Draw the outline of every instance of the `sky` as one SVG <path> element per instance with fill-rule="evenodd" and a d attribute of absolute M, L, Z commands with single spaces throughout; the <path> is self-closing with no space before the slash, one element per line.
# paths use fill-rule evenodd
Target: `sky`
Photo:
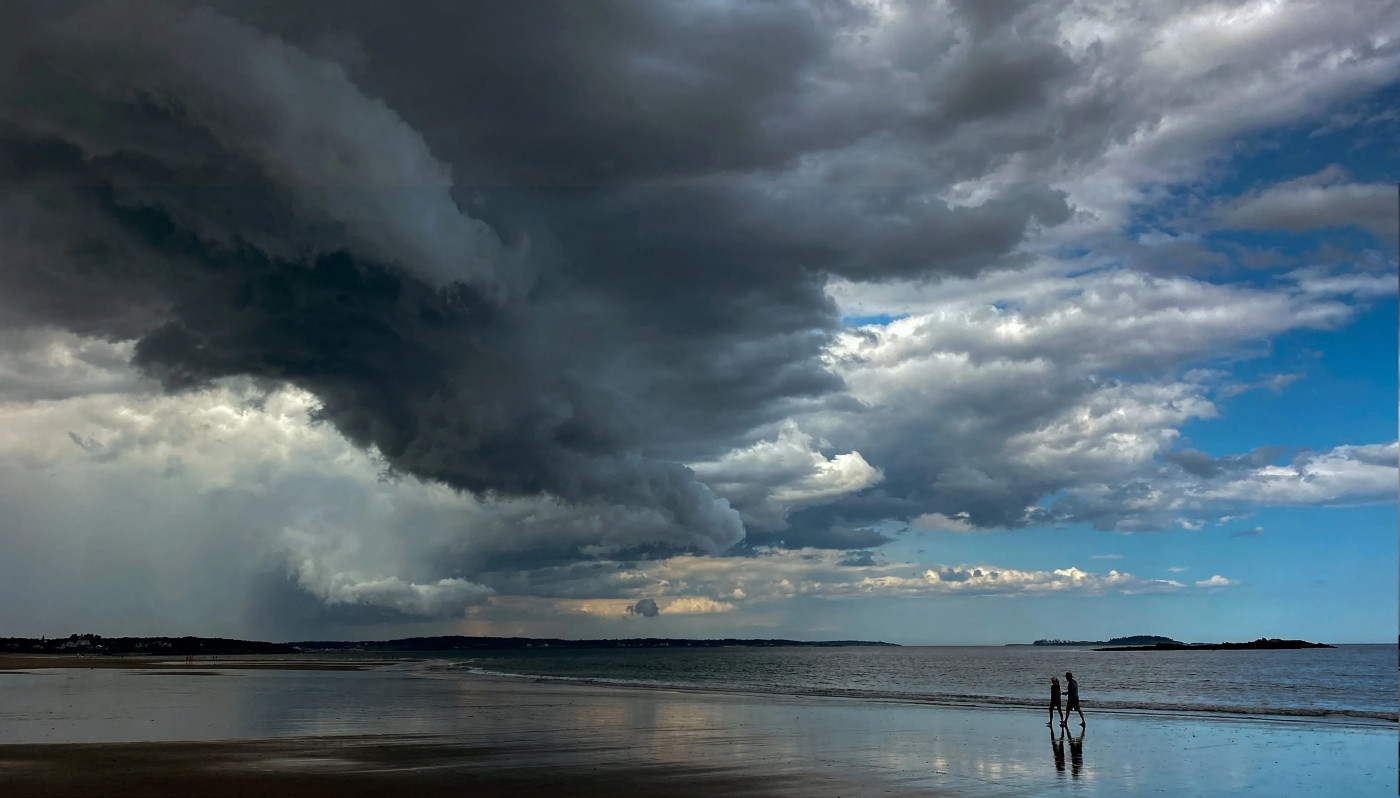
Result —
<path fill-rule="evenodd" d="M 201 635 L 283 640 L 452 634 L 581 637 L 770 637 L 958 645 L 1157 634 L 1195 642 L 1280 637 L 1389 643 L 1397 629 L 1397 183 L 1400 179 L 1400 3 L 811 0 L 807 2 L 378 3 L 356 0 L 172 2 L 0 2 L 0 635 Z"/>

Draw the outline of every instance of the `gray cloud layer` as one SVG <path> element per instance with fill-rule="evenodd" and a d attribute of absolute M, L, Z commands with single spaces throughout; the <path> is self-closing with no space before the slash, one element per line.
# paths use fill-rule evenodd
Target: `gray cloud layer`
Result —
<path fill-rule="evenodd" d="M 429 618 L 447 616 L 496 592 L 545 593 L 532 579 L 589 559 L 734 552 L 765 543 L 853 551 L 888 543 L 879 521 L 927 519 L 968 529 L 1071 519 L 1122 529 L 1168 526 L 1181 508 L 1137 495 L 1145 481 L 1160 480 L 1204 511 L 1268 494 L 1272 451 L 1220 458 L 1185 450 L 1159 462 L 1182 422 L 1215 412 L 1208 395 L 1221 381 L 1178 374 L 1191 364 L 1291 329 L 1337 327 L 1391 275 L 1298 272 L 1278 291 L 1235 289 L 1125 270 L 1071 278 L 1045 264 L 1047 250 L 1116 229 L 1150 181 L 1188 180 L 1230 135 L 1301 115 L 1397 79 L 1394 6 L 1332 14 L 1325 4 L 1296 3 L 1274 23 L 1228 27 L 1215 5 L 1192 2 L 1114 9 L 1070 2 L 692 4 L 663 2 L 397 4 L 339 0 L 180 2 L 61 2 L 0 6 L 0 392 L 7 403 L 50 402 L 104 393 L 153 402 L 152 392 L 300 389 L 315 398 L 315 417 L 381 459 L 388 479 L 402 474 L 470 493 L 460 524 L 375 571 L 356 547 L 374 533 L 344 519 L 269 510 L 265 522 L 289 584 L 328 607 Z M 1380 194 L 1330 171 L 1214 205 L 1212 224 L 1296 228 L 1319 204 L 1343 200 L 1377 230 Z M 53 431 L 97 464 L 150 455 L 177 479 L 186 462 L 151 431 L 123 435 L 79 427 Z M 1374 472 L 1352 468 L 1370 449 L 1327 452 L 1366 484 L 1314 490 L 1317 503 L 1371 495 Z M 841 314 L 858 310 L 916 315 L 886 329 L 842 330 Z M 1053 491 L 1067 491 L 1062 504 L 1028 516 L 1027 506 Z M 120 424 L 94 406 L 90 425 Z"/>

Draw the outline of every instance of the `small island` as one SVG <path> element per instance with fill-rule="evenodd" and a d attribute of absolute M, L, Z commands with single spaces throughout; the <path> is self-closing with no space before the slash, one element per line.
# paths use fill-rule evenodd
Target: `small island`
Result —
<path fill-rule="evenodd" d="M 1250 642 L 1237 642 L 1184 644 L 1177 642 L 1159 642 L 1152 645 L 1107 647 L 1093 649 L 1097 651 L 1169 651 L 1192 650 L 1263 650 L 1284 649 L 1335 648 L 1331 645 L 1294 639 L 1288 640 L 1273 638 L 1261 638 Z"/>
<path fill-rule="evenodd" d="M 1137 635 L 1133 636 L 1112 638 L 1106 641 L 1079 641 L 1056 639 L 1042 639 L 1034 641 L 1031 645 L 1036 646 L 1046 646 L 1079 647 L 1084 648 L 1098 646 L 1149 646 L 1161 643 L 1180 644 L 1180 641 L 1165 637 L 1152 635 Z M 1009 644 L 1013 645 L 1026 645 L 1024 644 Z"/>

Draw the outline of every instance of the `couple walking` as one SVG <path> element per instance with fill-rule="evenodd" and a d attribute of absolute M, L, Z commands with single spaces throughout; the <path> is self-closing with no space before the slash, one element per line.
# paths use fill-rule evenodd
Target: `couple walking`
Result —
<path fill-rule="evenodd" d="M 1046 726 L 1052 726 L 1058 709 L 1060 713 L 1060 726 L 1066 727 L 1068 713 L 1078 711 L 1081 721 L 1081 727 L 1086 725 L 1080 702 L 1078 685 L 1071 671 L 1066 671 L 1065 675 L 1067 682 L 1067 702 L 1065 708 L 1061 710 L 1061 687 L 1058 677 L 1052 677 L 1051 686 L 1050 719 Z"/>

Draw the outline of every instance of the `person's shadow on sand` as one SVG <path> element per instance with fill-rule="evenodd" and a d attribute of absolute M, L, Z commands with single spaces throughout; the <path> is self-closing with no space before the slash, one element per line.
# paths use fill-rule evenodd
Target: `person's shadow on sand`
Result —
<path fill-rule="evenodd" d="M 1063 741 L 1063 737 L 1057 737 L 1052 727 L 1051 737 L 1052 749 L 1055 767 L 1058 773 L 1063 773 L 1065 769 L 1065 755 Z"/>
<path fill-rule="evenodd" d="M 1083 766 L 1083 748 L 1084 732 L 1082 731 L 1078 737 L 1072 737 L 1066 736 L 1069 742 L 1071 762 L 1071 775 L 1077 779 Z"/>

